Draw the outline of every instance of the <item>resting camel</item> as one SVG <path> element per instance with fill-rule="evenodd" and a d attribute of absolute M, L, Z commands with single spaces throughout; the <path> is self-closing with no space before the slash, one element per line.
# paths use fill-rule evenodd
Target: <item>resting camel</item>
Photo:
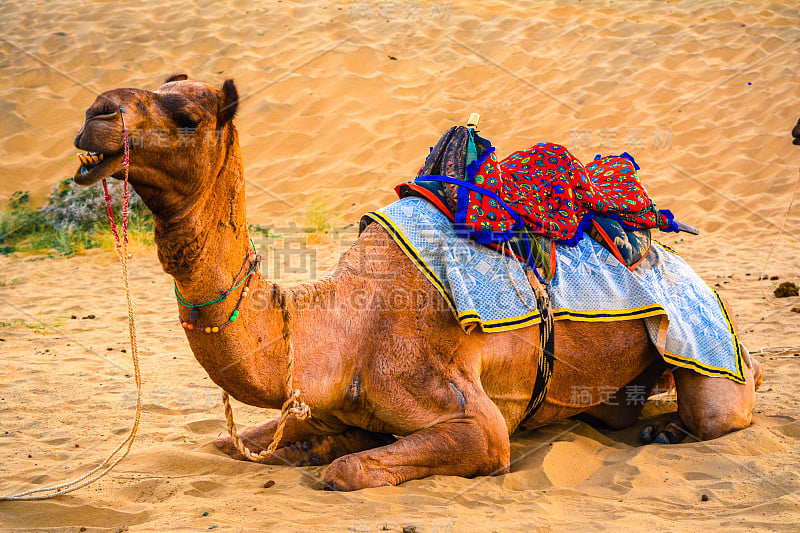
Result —
<path fill-rule="evenodd" d="M 504 473 L 510 470 L 510 434 L 522 427 L 538 427 L 582 413 L 616 429 L 633 424 L 643 407 L 600 395 L 611 386 L 620 396 L 625 385 L 638 384 L 649 390 L 667 368 L 649 339 L 642 320 L 607 323 L 556 321 L 554 328 L 556 353 L 551 385 L 541 408 L 522 423 L 532 391 L 538 361 L 539 327 L 506 332 L 465 334 L 440 295 L 378 224 L 371 224 L 342 256 L 333 274 L 323 280 L 282 288 L 254 273 L 237 320 L 216 333 L 207 333 L 201 325 L 227 322 L 243 288 L 234 290 L 230 298 L 198 309 L 197 328 L 184 330 L 192 351 L 212 380 L 240 402 L 264 408 L 280 408 L 289 395 L 285 378 L 288 360 L 281 301 L 291 319 L 294 359 L 293 379 L 313 415 L 303 421 L 290 417 L 269 464 L 316 465 L 330 463 L 322 479 L 328 489 L 347 490 L 395 484 L 436 474 L 468 477 Z M 106 177 L 123 178 L 123 123 L 132 134 L 129 167 L 130 183 L 153 213 L 158 258 L 187 302 L 206 302 L 230 287 L 253 250 L 246 223 L 243 170 L 237 132 L 233 122 L 239 99 L 233 80 L 226 80 L 220 89 L 175 74 L 154 92 L 124 87 L 105 92 L 89 107 L 74 145 L 86 152 L 74 181 L 88 186 Z M 705 440 L 749 426 L 761 369 L 745 349 L 746 384 L 704 376 L 681 367 L 673 370 L 678 398 L 678 415 L 688 433 Z M 242 432 L 243 439 L 254 452 L 267 448 L 275 436 L 276 420 Z M 592 391 L 592 402 L 574 403 L 575 387 Z M 417 296 L 401 305 L 387 301 L 400 290 Z M 215 443 L 231 456 L 239 457 L 228 437 Z M 189 321 L 188 308 L 178 305 L 181 322 Z"/>

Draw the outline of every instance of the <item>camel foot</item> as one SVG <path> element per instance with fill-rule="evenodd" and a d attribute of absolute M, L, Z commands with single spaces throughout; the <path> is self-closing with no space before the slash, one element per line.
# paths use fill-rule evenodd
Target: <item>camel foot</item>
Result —
<path fill-rule="evenodd" d="M 393 485 L 398 484 L 387 478 L 386 473 L 380 469 L 367 469 L 358 456 L 351 455 L 339 458 L 330 464 L 323 475 L 323 482 L 326 490 L 345 492 L 381 486 Z"/>
<path fill-rule="evenodd" d="M 688 433 L 683 427 L 679 419 L 657 423 L 653 423 L 645 425 L 640 432 L 640 440 L 646 444 L 656 443 L 661 444 L 677 444 L 685 440 Z"/>
<path fill-rule="evenodd" d="M 317 466 L 330 463 L 344 456 L 386 445 L 397 440 L 391 435 L 374 433 L 358 428 L 350 428 L 341 434 L 333 435 L 319 436 L 313 439 L 297 442 L 278 449 L 265 463 L 276 465 L 309 466 Z"/>

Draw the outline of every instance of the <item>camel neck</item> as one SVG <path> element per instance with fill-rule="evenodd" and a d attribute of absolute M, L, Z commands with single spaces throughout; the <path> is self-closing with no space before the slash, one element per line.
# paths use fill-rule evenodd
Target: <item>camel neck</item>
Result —
<path fill-rule="evenodd" d="M 154 213 L 156 241 L 159 258 L 165 271 L 173 277 L 177 291 L 186 303 L 197 304 L 216 300 L 237 284 L 236 279 L 246 261 L 255 255 L 246 225 L 242 171 L 234 131 L 233 138 L 218 166 L 205 176 L 188 176 L 184 179 L 206 184 L 206 188 L 184 197 L 176 203 L 182 207 Z M 246 403 L 263 407 L 278 407 L 287 398 L 284 377 L 287 359 L 283 343 L 272 341 L 282 338 L 283 323 L 280 309 L 274 306 L 270 295 L 273 288 L 256 270 L 251 276 L 247 295 L 243 298 L 244 285 L 238 286 L 224 298 L 211 304 L 195 308 L 195 313 L 190 317 L 191 308 L 178 300 L 178 311 L 183 322 L 194 318 L 198 328 L 185 331 L 194 355 L 215 383 L 225 389 L 235 398 Z M 218 331 L 206 332 L 205 327 L 218 327 L 231 319 L 234 309 L 239 311 L 234 322 Z"/>
<path fill-rule="evenodd" d="M 253 251 L 247 229 L 244 200 L 244 184 L 241 161 L 237 150 L 231 148 L 236 142 L 234 131 L 233 138 L 216 168 L 209 171 L 210 176 L 188 176 L 178 178 L 185 182 L 207 184 L 201 189 L 197 189 L 166 206 L 154 214 L 155 226 L 155 238 L 161 263 L 164 270 L 174 278 L 182 294 L 191 302 L 201 302 L 215 299 L 227 289 L 247 256 Z"/>

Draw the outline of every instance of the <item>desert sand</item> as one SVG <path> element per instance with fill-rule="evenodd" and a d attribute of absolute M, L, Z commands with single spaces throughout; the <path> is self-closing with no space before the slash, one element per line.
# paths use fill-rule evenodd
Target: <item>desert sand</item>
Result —
<path fill-rule="evenodd" d="M 170 278 L 161 271 L 153 248 L 134 248 L 131 268 L 144 382 L 144 413 L 134 451 L 106 478 L 73 494 L 44 502 L 0 502 L 0 529 L 57 531 L 132 530 L 402 531 L 620 531 L 795 531 L 800 517 L 800 335 L 800 298 L 776 299 L 771 292 L 780 281 L 800 282 L 800 194 L 793 195 L 800 155 L 788 136 L 800 113 L 800 9 L 796 2 L 675 1 L 438 2 L 201 2 L 144 0 L 136 3 L 54 1 L 0 3 L 0 202 L 21 188 L 42 200 L 54 183 L 74 173 L 72 138 L 98 92 L 122 86 L 156 89 L 167 75 L 178 71 L 216 85 L 233 76 L 243 98 L 237 119 L 246 171 L 249 221 L 288 236 L 309 223 L 337 229 L 327 234 L 298 233 L 316 267 L 275 274 L 288 282 L 323 275 L 351 241 L 360 215 L 394 201 L 393 185 L 412 178 L 439 133 L 476 111 L 482 114 L 481 129 L 503 155 L 543 140 L 563 143 L 585 162 L 598 153 L 632 152 L 641 166 L 640 175 L 657 204 L 703 230 L 699 237 L 662 235 L 734 309 L 742 339 L 766 370 L 751 428 L 708 442 L 642 446 L 636 438 L 643 421 L 621 432 L 570 421 L 513 435 L 511 474 L 473 479 L 438 477 L 345 494 L 321 491 L 321 467 L 274 467 L 230 460 L 209 444 L 225 428 L 219 392 L 193 357 L 178 323 Z M 133 422 L 135 393 L 127 337 L 124 295 L 115 258 L 105 250 L 70 258 L 0 256 L 0 494 L 59 483 L 90 470 L 122 440 Z M 240 426 L 261 423 L 277 414 L 234 404 Z M 648 402 L 645 414 L 658 415 L 676 408 L 670 395 Z M 289 245 L 279 239 L 257 241 L 266 253 Z"/>

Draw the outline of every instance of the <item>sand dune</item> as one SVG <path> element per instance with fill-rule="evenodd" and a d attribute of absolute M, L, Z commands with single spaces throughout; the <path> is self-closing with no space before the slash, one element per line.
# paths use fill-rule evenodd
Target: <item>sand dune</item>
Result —
<path fill-rule="evenodd" d="M 107 478 L 72 495 L 41 503 L 0 503 L 0 527 L 16 530 L 195 530 L 380 531 L 415 526 L 417 531 L 714 530 L 794 531 L 800 512 L 800 428 L 796 390 L 800 377 L 798 298 L 774 299 L 772 289 L 777 282 L 800 278 L 798 196 L 781 238 L 775 238 L 790 204 L 800 153 L 788 136 L 800 113 L 798 59 L 800 13 L 795 2 L 655 1 L 509 2 L 199 2 L 146 0 L 136 4 L 57 0 L 1 4 L 0 14 L 0 201 L 22 188 L 42 198 L 54 183 L 74 173 L 72 138 L 97 93 L 120 85 L 155 89 L 168 74 L 179 71 L 216 85 L 233 76 L 244 99 L 237 119 L 247 178 L 249 222 L 277 228 L 308 224 L 310 210 L 340 228 L 393 200 L 392 186 L 413 176 L 440 132 L 476 111 L 482 114 L 481 129 L 502 155 L 544 140 L 563 143 L 585 162 L 598 153 L 631 152 L 642 167 L 640 174 L 657 204 L 704 231 L 698 238 L 664 236 L 732 304 L 744 342 L 755 353 L 763 347 L 790 346 L 795 351 L 757 355 L 766 372 L 751 428 L 710 442 L 640 447 L 636 428 L 614 432 L 571 421 L 516 435 L 512 441 L 513 473 L 474 480 L 438 477 L 346 495 L 320 491 L 321 468 L 268 467 L 229 460 L 207 444 L 225 428 L 218 392 L 192 356 L 175 315 L 170 279 L 161 272 L 153 250 L 136 250 L 132 265 L 145 388 L 143 424 L 132 454 Z M 70 259 L 0 258 L 0 493 L 65 481 L 94 467 L 125 435 L 132 421 L 134 390 L 126 344 L 124 299 L 113 258 L 102 251 Z M 352 225 L 339 237 L 319 241 L 317 273 L 322 274 L 353 238 Z M 276 414 L 235 404 L 240 425 L 256 424 Z M 656 416 L 675 408 L 668 401 L 648 402 L 647 413 Z M 780 279 L 759 281 L 766 262 L 766 273 Z"/>

